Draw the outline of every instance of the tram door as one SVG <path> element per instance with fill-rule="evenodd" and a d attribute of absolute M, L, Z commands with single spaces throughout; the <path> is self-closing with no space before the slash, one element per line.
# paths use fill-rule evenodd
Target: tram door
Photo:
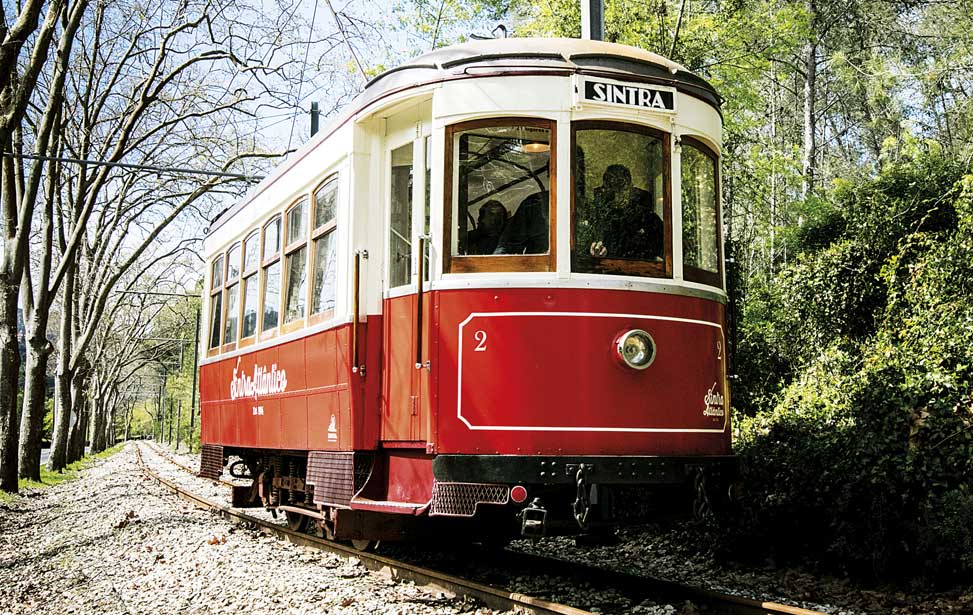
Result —
<path fill-rule="evenodd" d="M 385 267 L 384 332 L 384 356 L 382 441 L 424 447 L 427 439 L 428 401 L 423 393 L 427 388 L 428 370 L 416 368 L 420 329 L 417 325 L 418 307 L 416 299 L 418 255 L 417 250 L 420 229 L 425 232 L 422 208 L 413 205 L 425 201 L 425 166 L 415 163 L 424 160 L 425 141 L 420 139 L 391 150 L 388 157 L 389 172 L 388 245 Z M 427 299 L 423 306 L 424 320 L 421 335 L 427 337 L 430 306 Z"/>

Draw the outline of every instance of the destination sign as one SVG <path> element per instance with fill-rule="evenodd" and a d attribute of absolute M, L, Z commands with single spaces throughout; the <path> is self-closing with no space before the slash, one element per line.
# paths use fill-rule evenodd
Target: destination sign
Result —
<path fill-rule="evenodd" d="M 592 102 L 619 105 L 661 111 L 675 111 L 675 90 L 671 88 L 641 84 L 622 83 L 620 82 L 585 79 L 583 83 L 583 100 Z"/>

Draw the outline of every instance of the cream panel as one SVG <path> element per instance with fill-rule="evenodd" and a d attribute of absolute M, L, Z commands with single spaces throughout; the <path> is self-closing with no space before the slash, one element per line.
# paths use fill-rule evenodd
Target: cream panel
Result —
<path fill-rule="evenodd" d="M 435 118 L 439 126 L 440 122 L 447 124 L 483 117 L 502 116 L 535 116 L 539 114 L 570 110 L 572 93 L 570 77 L 527 76 L 507 76 L 505 77 L 468 79 L 445 83 L 435 94 Z"/>

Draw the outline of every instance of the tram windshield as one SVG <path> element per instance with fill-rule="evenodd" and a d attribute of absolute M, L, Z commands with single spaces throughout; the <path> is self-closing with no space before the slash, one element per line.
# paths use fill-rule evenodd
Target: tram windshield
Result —
<path fill-rule="evenodd" d="M 550 222 L 551 130 L 533 123 L 519 126 L 517 120 L 509 120 L 510 124 L 498 125 L 496 121 L 479 126 L 472 122 L 467 129 L 455 132 L 453 143 L 456 159 L 453 177 L 456 198 L 452 226 L 452 256 L 546 255 L 550 251 Z"/>
<path fill-rule="evenodd" d="M 668 251 L 666 232 L 670 225 L 667 199 L 665 137 L 647 129 L 607 122 L 580 122 L 575 124 L 574 153 L 574 237 L 573 270 L 578 272 L 657 276 L 668 275 L 665 263 Z"/>

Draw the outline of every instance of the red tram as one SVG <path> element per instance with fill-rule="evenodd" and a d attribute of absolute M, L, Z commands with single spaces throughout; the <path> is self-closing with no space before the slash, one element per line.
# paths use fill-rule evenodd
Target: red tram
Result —
<path fill-rule="evenodd" d="M 295 526 L 309 523 L 338 539 L 383 540 L 450 530 L 504 536 L 587 532 L 691 504 L 704 478 L 731 467 L 719 170 L 722 121 L 718 95 L 705 81 L 663 57 L 623 45 L 568 39 L 506 39 L 473 42 L 432 51 L 373 79 L 345 112 L 212 225 L 205 243 L 208 272 L 201 377 L 202 475 L 218 477 L 231 456 L 239 457 L 230 474 L 253 477 L 253 486 L 234 490 L 234 504 L 284 510 Z"/>

